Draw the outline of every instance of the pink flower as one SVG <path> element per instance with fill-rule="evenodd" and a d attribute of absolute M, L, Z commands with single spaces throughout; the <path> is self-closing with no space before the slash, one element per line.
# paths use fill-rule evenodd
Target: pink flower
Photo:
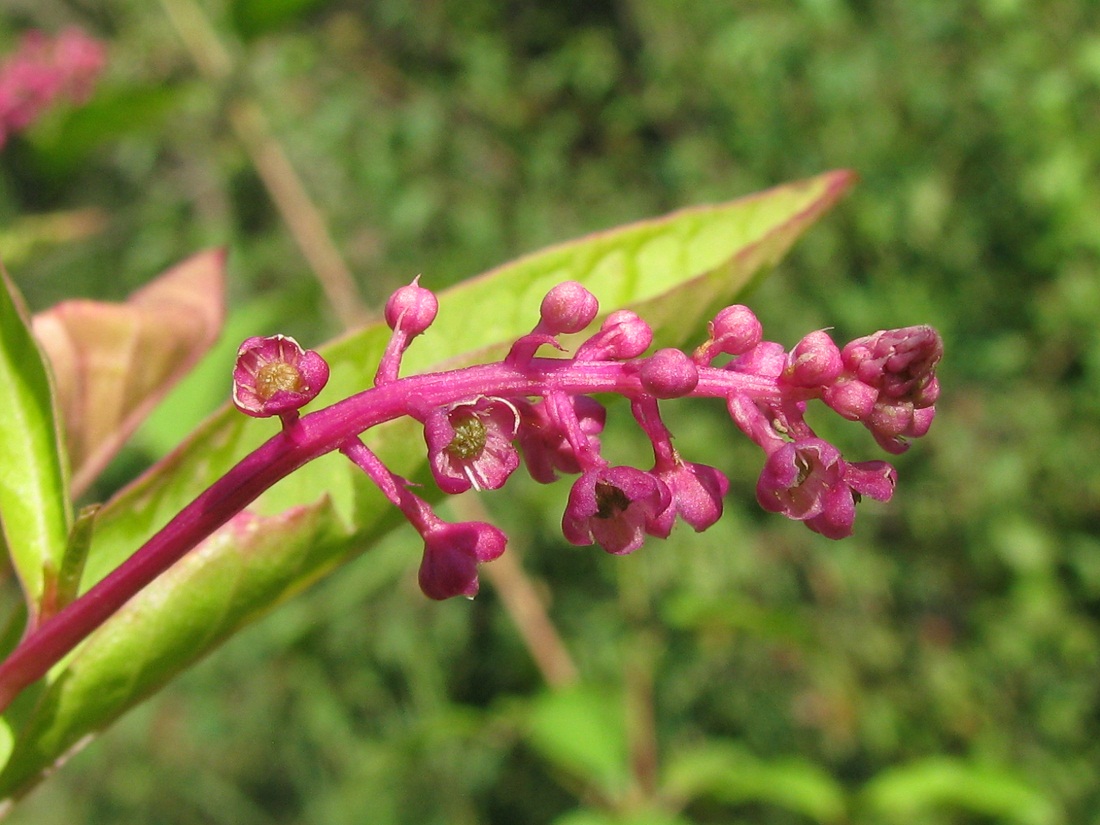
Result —
<path fill-rule="evenodd" d="M 571 489 L 562 524 L 565 539 L 576 545 L 599 544 L 605 551 L 617 555 L 630 553 L 639 548 L 643 542 L 647 528 L 671 503 L 671 494 L 666 484 L 652 474 L 627 466 L 609 467 L 605 466 L 584 472 Z"/>
<path fill-rule="evenodd" d="M 516 437 L 520 417 L 515 406 L 505 399 L 481 397 L 473 401 L 459 403 L 446 408 L 431 410 L 425 421 L 425 434 L 433 476 L 442 491 L 453 494 L 472 489 L 499 489 L 519 464 L 519 454 L 512 442 Z"/>
<path fill-rule="evenodd" d="M 557 478 L 557 472 L 572 474 L 580 473 L 584 467 L 562 429 L 555 425 L 544 402 L 525 403 L 521 406 L 522 422 L 517 435 L 528 471 L 536 481 L 546 484 L 554 482 Z M 603 429 L 606 418 L 606 409 L 598 402 L 587 396 L 575 396 L 566 403 L 571 404 L 573 413 L 576 417 L 578 430 L 587 440 L 593 454 L 599 454 L 599 441 L 597 436 Z"/>
<path fill-rule="evenodd" d="M 329 368 L 323 358 L 314 351 L 306 351 L 291 337 L 276 335 L 269 337 L 252 337 L 243 342 L 238 351 L 234 374 L 233 401 L 239 410 L 253 417 L 266 417 L 294 412 L 317 396 L 329 379 Z"/>
<path fill-rule="evenodd" d="M 822 439 L 810 438 L 795 442 L 789 442 L 770 453 L 760 476 L 757 487 L 757 500 L 765 510 L 781 513 L 794 520 L 804 520 L 819 515 L 825 508 L 828 492 L 843 483 L 845 464 L 838 449 Z"/>
<path fill-rule="evenodd" d="M 654 474 L 670 489 L 671 497 L 668 507 L 650 522 L 647 532 L 662 538 L 669 536 L 677 514 L 697 532 L 704 531 L 720 519 L 723 511 L 722 500 L 729 488 L 729 481 L 722 472 L 711 466 L 682 461 L 677 455 L 674 466 L 666 470 L 654 470 Z"/>
<path fill-rule="evenodd" d="M 844 538 L 852 533 L 857 503 L 864 494 L 882 502 L 891 499 L 896 481 L 896 471 L 888 463 L 880 461 L 849 463 L 842 459 L 839 451 L 832 445 L 820 439 L 811 438 L 786 444 L 769 456 L 757 486 L 757 498 L 763 509 L 782 513 L 790 518 L 803 521 L 811 529 L 833 539 Z"/>
<path fill-rule="evenodd" d="M 90 95 L 95 82 L 107 59 L 103 45 L 76 29 L 69 29 L 53 39 L 38 31 L 28 32 L 23 38 L 18 49 L 0 65 L 0 148 L 4 143 L 8 134 L 24 130 L 61 97 L 66 97 L 74 103 L 84 103 Z"/>
<path fill-rule="evenodd" d="M 503 532 L 489 524 L 478 522 L 448 523 L 435 518 L 422 532 L 425 545 L 418 576 L 421 589 L 429 598 L 441 600 L 460 595 L 473 598 L 479 590 L 477 564 L 497 559 L 505 550 L 506 538 Z"/>

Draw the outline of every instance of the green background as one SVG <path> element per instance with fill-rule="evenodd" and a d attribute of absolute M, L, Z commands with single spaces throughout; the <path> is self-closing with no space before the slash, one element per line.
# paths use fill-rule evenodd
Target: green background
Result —
<path fill-rule="evenodd" d="M 115 299 L 204 246 L 229 245 L 233 334 L 287 333 L 316 344 L 342 331 L 231 127 L 228 112 L 241 98 L 258 102 L 317 205 L 370 307 L 417 273 L 437 288 L 547 244 L 690 204 L 721 200 L 838 167 L 862 176 L 852 195 L 808 234 L 750 301 L 771 339 L 788 343 L 827 325 L 841 341 L 884 327 L 931 322 L 945 335 L 941 411 L 930 435 L 897 461 L 902 482 L 891 505 L 864 504 L 854 537 L 836 544 L 759 510 L 752 499 L 759 454 L 735 436 L 721 405 L 665 405 L 683 455 L 720 466 L 733 481 L 724 521 L 700 537 L 680 531 L 624 560 L 563 543 L 558 523 L 567 488 L 514 483 L 483 502 L 517 541 L 584 680 L 582 694 L 549 694 L 494 590 L 488 584 L 475 602 L 429 603 L 415 589 L 419 539 L 407 529 L 251 628 L 88 747 L 10 817 L 14 823 L 594 823 L 599 793 L 620 784 L 622 719 L 653 721 L 667 789 L 689 787 L 681 822 L 1100 823 L 1100 332 L 1100 195 L 1100 7 L 1088 2 L 709 2 L 571 2 L 242 0 L 199 4 L 238 68 L 220 82 L 202 77 L 160 3 L 11 1 L 0 15 L 0 44 L 12 49 L 21 30 L 78 24 L 109 43 L 111 65 L 88 107 L 58 110 L 0 152 L 0 250 L 34 310 L 73 295 Z M 103 479 L 99 498 L 173 444 L 229 391 L 211 380 L 157 416 Z M 856 458 L 877 457 L 869 436 L 821 419 L 821 430 Z M 66 240 L 41 216 L 91 209 L 95 230 Z M 644 454 L 620 409 L 613 410 L 607 449 L 624 457 Z M 622 822 L 670 822 L 642 812 Z"/>

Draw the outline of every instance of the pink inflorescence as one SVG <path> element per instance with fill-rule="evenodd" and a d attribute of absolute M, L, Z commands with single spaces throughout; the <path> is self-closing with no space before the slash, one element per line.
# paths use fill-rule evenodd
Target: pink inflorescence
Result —
<path fill-rule="evenodd" d="M 106 62 L 106 52 L 103 45 L 77 29 L 68 29 L 53 39 L 38 31 L 31 31 L 24 35 L 19 47 L 0 64 L 0 149 L 4 145 L 8 136 L 25 129 L 58 100 L 65 99 L 78 104 L 86 102 Z"/>
<path fill-rule="evenodd" d="M 339 419 L 352 429 L 338 448 L 361 468 L 420 533 L 426 546 L 418 580 L 425 594 L 435 599 L 477 594 L 477 566 L 502 554 L 506 540 L 498 529 L 482 522 L 449 524 L 361 442 L 359 430 L 403 414 L 422 423 L 431 470 L 440 489 L 448 494 L 501 488 L 522 462 L 536 482 L 551 483 L 561 474 L 576 475 L 561 522 L 565 539 L 576 545 L 597 544 L 611 554 L 628 554 L 638 549 L 648 536 L 667 537 L 678 520 L 701 532 L 719 520 L 730 482 L 718 468 L 682 459 L 661 416 L 658 402 L 688 396 L 723 398 L 733 421 L 765 454 L 756 490 L 758 502 L 765 510 L 781 513 L 832 539 L 850 536 L 861 497 L 889 501 L 896 483 L 895 469 L 884 461 L 848 462 L 834 445 L 818 437 L 804 419 L 808 402 L 818 399 L 847 419 L 863 423 L 886 452 L 899 453 L 930 427 L 939 390 L 934 371 L 942 355 L 942 340 L 932 328 L 923 326 L 877 332 L 839 348 L 826 331 L 811 332 L 790 350 L 762 338 L 760 322 L 746 306 L 728 306 L 709 323 L 707 339 L 690 353 L 664 348 L 646 356 L 654 335 L 646 322 L 629 310 L 613 311 L 570 358 L 536 358 L 543 344 L 564 351 L 558 335 L 582 332 L 598 315 L 597 299 L 578 282 L 557 285 L 542 302 L 540 320 L 500 362 L 441 373 L 399 378 L 402 355 L 413 339 L 427 330 L 439 310 L 435 295 L 415 282 L 397 291 L 385 309 L 392 335 L 372 388 L 340 403 Z M 238 406 L 250 415 L 281 414 L 287 428 L 306 423 L 286 414 L 315 396 L 321 368 L 289 339 L 251 339 L 241 348 L 236 375 Z M 606 412 L 593 394 L 623 395 L 653 450 L 653 465 L 647 469 L 612 463 L 602 456 L 600 438 Z M 296 394 L 279 391 L 265 397 L 256 389 L 261 370 L 289 363 L 309 391 Z"/>

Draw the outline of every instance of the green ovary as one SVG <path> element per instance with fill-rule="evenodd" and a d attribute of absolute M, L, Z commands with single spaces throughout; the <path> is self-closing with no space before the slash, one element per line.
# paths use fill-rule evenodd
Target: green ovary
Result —
<path fill-rule="evenodd" d="M 455 434 L 452 440 L 445 450 L 454 457 L 463 460 L 468 460 L 479 456 L 486 446 L 486 429 L 483 423 L 475 416 L 470 416 L 458 422 L 452 422 Z"/>

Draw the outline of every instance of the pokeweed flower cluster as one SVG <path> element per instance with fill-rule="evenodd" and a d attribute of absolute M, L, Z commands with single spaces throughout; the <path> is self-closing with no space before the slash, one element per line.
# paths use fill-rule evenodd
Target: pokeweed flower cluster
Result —
<path fill-rule="evenodd" d="M 370 388 L 304 415 L 300 409 L 318 396 L 330 378 L 323 357 L 285 336 L 249 338 L 240 346 L 234 372 L 233 403 L 248 416 L 280 418 L 282 429 L 228 470 L 110 573 L 39 625 L 0 665 L 0 711 L 133 597 L 220 527 L 239 523 L 246 508 L 272 485 L 319 456 L 337 450 L 361 469 L 420 534 L 424 547 L 418 583 L 435 600 L 478 593 L 478 566 L 501 556 L 508 540 L 497 527 L 480 521 L 449 523 L 369 448 L 362 435 L 388 421 L 411 417 L 422 426 L 431 473 L 444 494 L 500 489 L 522 464 L 536 481 L 550 484 L 562 475 L 575 476 L 561 521 L 564 538 L 576 545 L 596 544 L 611 554 L 631 554 L 649 537 L 667 538 L 678 519 L 700 532 L 719 520 L 730 482 L 718 468 L 682 458 L 661 416 L 660 403 L 690 396 L 723 399 L 734 424 L 765 453 L 755 493 L 760 504 L 834 540 L 850 534 L 861 497 L 890 500 L 896 483 L 896 471 L 885 461 L 850 462 L 808 425 L 804 412 L 815 399 L 845 418 L 863 424 L 887 453 L 899 454 L 930 428 L 939 391 L 935 369 L 942 355 L 941 337 L 927 325 L 881 331 L 839 347 L 825 331 L 811 332 L 790 350 L 762 338 L 760 321 L 744 306 L 725 307 L 709 324 L 706 339 L 691 352 L 663 348 L 648 354 L 654 335 L 649 325 L 631 310 L 614 311 L 569 355 L 559 336 L 583 332 L 598 316 L 598 300 L 581 284 L 568 281 L 549 290 L 532 331 L 518 338 L 500 361 L 446 371 L 400 376 L 403 353 L 433 323 L 439 308 L 435 295 L 415 281 L 395 291 L 384 309 L 391 334 Z M 652 464 L 644 468 L 610 463 L 600 451 L 606 411 L 595 396 L 622 395 L 652 446 Z M 557 358 L 537 355 L 542 347 L 558 350 Z"/>
<path fill-rule="evenodd" d="M 764 451 L 764 461 L 755 492 L 760 504 L 834 540 L 851 534 L 860 498 L 889 501 L 898 479 L 886 461 L 849 462 L 806 423 L 807 403 L 817 399 L 847 419 L 864 425 L 883 449 L 896 455 L 930 428 L 939 390 L 934 370 L 943 353 L 940 336 L 928 326 L 881 331 L 839 347 L 825 330 L 810 333 L 790 350 L 764 339 L 758 318 L 746 306 L 728 306 L 709 323 L 707 339 L 691 353 L 664 348 L 646 356 L 654 335 L 647 323 L 630 310 L 615 311 L 567 358 L 558 336 L 584 331 L 598 315 L 598 300 L 580 283 L 566 282 L 549 290 L 533 331 L 517 339 L 501 362 L 404 378 L 399 375 L 403 352 L 433 323 L 439 307 L 435 295 L 416 281 L 395 291 L 384 308 L 392 334 L 369 390 L 299 419 L 297 410 L 317 396 L 327 381 L 329 370 L 319 355 L 282 336 L 249 339 L 240 347 L 234 377 L 234 403 L 250 416 L 280 416 L 285 437 L 302 444 L 324 438 L 359 467 L 416 529 L 425 543 L 418 583 L 429 598 L 472 597 L 478 592 L 478 565 L 501 556 L 507 539 L 499 529 L 484 522 L 447 523 L 408 482 L 391 471 L 360 437 L 372 425 L 406 415 L 422 424 L 431 473 L 446 494 L 501 488 L 522 463 L 537 482 L 551 483 L 562 474 L 575 476 L 562 519 L 564 538 L 576 545 L 596 544 L 611 554 L 628 554 L 640 548 L 647 536 L 667 538 L 678 518 L 700 532 L 720 519 L 729 481 L 717 468 L 681 458 L 660 413 L 660 402 L 692 396 L 724 399 L 733 423 Z M 600 453 L 606 411 L 593 394 L 623 395 L 652 446 L 653 462 L 648 468 L 612 464 Z M 544 345 L 559 350 L 559 357 L 537 357 Z"/>

